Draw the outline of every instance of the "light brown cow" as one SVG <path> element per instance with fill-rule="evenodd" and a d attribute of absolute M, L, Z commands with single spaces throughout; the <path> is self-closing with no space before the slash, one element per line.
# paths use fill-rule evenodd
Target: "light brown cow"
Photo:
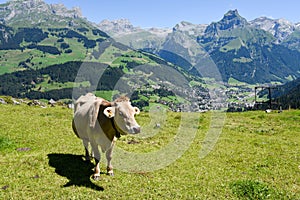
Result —
<path fill-rule="evenodd" d="M 73 129 L 75 133 L 83 142 L 86 153 L 86 160 L 90 160 L 90 155 L 88 147 L 90 142 L 96 163 L 95 172 L 93 176 L 94 180 L 98 180 L 100 176 L 100 169 L 99 165 L 100 159 L 100 153 L 98 147 L 99 144 L 103 153 L 106 152 L 107 164 L 107 172 L 109 175 L 113 175 L 113 168 L 111 163 L 113 147 L 114 147 L 116 139 L 120 137 L 120 135 L 132 134 L 136 134 L 140 132 L 140 127 L 133 116 L 141 111 L 137 107 L 133 107 L 127 97 L 121 97 L 112 102 L 106 101 L 105 99 L 94 96 L 89 93 L 85 96 L 80 97 L 75 104 L 77 104 L 72 124 Z"/>

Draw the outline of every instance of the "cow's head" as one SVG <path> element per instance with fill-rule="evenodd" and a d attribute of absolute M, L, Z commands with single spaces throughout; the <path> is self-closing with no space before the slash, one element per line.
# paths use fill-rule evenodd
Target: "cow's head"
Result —
<path fill-rule="evenodd" d="M 116 100 L 115 100 L 111 107 L 107 107 L 104 111 L 104 114 L 109 118 L 114 118 L 114 121 L 116 125 L 116 127 L 121 134 L 136 134 L 140 132 L 140 127 L 136 121 L 134 116 L 140 113 L 140 112 L 139 108 L 135 107 L 132 106 L 128 98 L 126 97 L 122 97 Z"/>

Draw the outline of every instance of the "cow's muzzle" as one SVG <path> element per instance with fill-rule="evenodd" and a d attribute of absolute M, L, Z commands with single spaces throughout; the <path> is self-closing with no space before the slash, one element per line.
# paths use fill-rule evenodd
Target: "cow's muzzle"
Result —
<path fill-rule="evenodd" d="M 132 134 L 136 134 L 140 133 L 141 129 L 140 126 L 134 126 L 134 128 L 133 126 L 131 130 Z"/>

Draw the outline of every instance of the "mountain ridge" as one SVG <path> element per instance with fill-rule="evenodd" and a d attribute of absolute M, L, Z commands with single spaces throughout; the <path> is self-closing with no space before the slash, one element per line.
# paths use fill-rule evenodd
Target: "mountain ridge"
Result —
<path fill-rule="evenodd" d="M 276 34 L 276 30 L 278 32 L 282 30 L 282 31 L 287 32 L 287 34 L 283 34 L 285 37 L 289 35 L 294 31 L 296 30 L 300 30 L 300 22 L 298 22 L 294 23 L 290 21 L 283 18 L 273 19 L 268 17 L 262 16 L 263 17 L 258 17 L 250 21 L 248 21 L 240 15 L 237 9 L 233 10 L 230 10 L 226 13 L 224 14 L 225 18 L 229 19 L 231 17 L 237 15 L 242 18 L 244 22 L 242 23 L 249 23 L 249 25 L 255 27 L 259 27 L 264 30 L 269 32 L 273 35 L 279 35 L 279 33 Z M 126 21 L 126 24 L 133 28 L 134 29 L 147 30 L 150 28 L 143 28 L 136 26 L 135 26 L 131 23 L 129 19 L 122 18 L 124 19 L 110 20 L 106 19 L 101 22 L 97 25 L 104 30 L 102 31 L 108 31 L 109 33 L 109 30 L 104 28 L 102 25 L 103 21 L 107 23 L 115 24 L 115 26 L 122 26 L 122 21 Z M 194 24 L 190 22 L 186 21 L 181 21 L 176 24 L 172 27 L 166 28 L 161 28 L 153 27 L 151 28 L 159 29 L 163 29 L 176 30 L 180 27 L 185 28 L 186 25 L 191 26 L 190 28 L 196 28 L 192 26 L 200 26 L 206 27 L 210 25 L 210 24 Z M 286 25 L 291 31 L 287 30 L 284 28 Z M 216 22 L 211 22 L 211 24 L 213 24 L 218 23 Z M 119 31 L 116 27 L 116 32 Z M 112 30 L 112 37 L 114 33 Z M 183 26 L 181 25 L 186 24 Z M 222 21 L 222 19 L 219 20 Z M 131 31 L 126 31 L 129 32 Z"/>
<path fill-rule="evenodd" d="M 200 62 L 199 57 L 203 57 L 207 53 L 213 57 L 214 61 L 220 70 L 225 82 L 231 77 L 243 82 L 254 83 L 279 82 L 283 83 L 289 81 L 288 77 L 298 78 L 300 69 L 300 62 L 291 63 L 285 59 L 285 55 L 281 55 L 282 53 L 299 57 L 297 52 L 300 52 L 300 44 L 298 41 L 300 34 L 298 22 L 295 24 L 283 19 L 272 19 L 265 17 L 261 17 L 251 21 L 248 21 L 239 14 L 238 10 L 230 10 L 224 14 L 223 18 L 216 22 L 209 24 L 193 24 L 189 22 L 183 21 L 175 25 L 169 33 L 160 38 L 158 43 L 158 37 L 146 38 L 144 37 L 146 30 L 140 35 L 135 32 L 132 36 L 129 30 L 125 36 L 119 35 L 115 37 L 114 32 L 110 32 L 113 38 L 119 41 L 125 42 L 125 44 L 134 48 L 147 50 L 161 56 L 165 59 L 176 64 L 183 63 L 182 59 L 186 60 L 191 66 L 195 66 Z M 224 64 L 223 56 L 230 56 Z M 268 50 L 273 51 L 274 48 L 274 55 L 270 54 Z M 279 69 L 286 72 L 288 73 L 279 73 Z M 265 73 L 265 77 L 258 74 Z M 126 24 L 131 24 L 128 20 Z M 129 25 L 134 28 L 133 24 Z M 140 41 L 137 45 L 136 41 Z"/>
<path fill-rule="evenodd" d="M 91 23 L 87 22 L 87 19 L 82 16 L 82 13 L 79 7 L 75 7 L 71 9 L 67 9 L 63 4 L 48 4 L 41 0 L 10 0 L 5 3 L 0 5 L 0 21 L 3 24 L 7 24 L 11 26 L 17 27 L 36 26 L 40 27 L 43 26 L 45 27 L 51 24 L 57 23 L 56 24 L 57 27 L 67 27 L 76 26 L 76 19 L 80 19 L 91 25 Z"/>

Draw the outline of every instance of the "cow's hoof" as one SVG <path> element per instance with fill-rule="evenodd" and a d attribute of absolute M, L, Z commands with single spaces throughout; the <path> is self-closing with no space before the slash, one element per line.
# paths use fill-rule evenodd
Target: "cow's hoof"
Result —
<path fill-rule="evenodd" d="M 107 175 L 112 176 L 114 176 L 114 173 L 113 172 L 109 172 L 108 174 L 107 172 Z"/>
<path fill-rule="evenodd" d="M 96 181 L 100 180 L 100 175 L 95 175 L 94 174 L 93 179 Z"/>

